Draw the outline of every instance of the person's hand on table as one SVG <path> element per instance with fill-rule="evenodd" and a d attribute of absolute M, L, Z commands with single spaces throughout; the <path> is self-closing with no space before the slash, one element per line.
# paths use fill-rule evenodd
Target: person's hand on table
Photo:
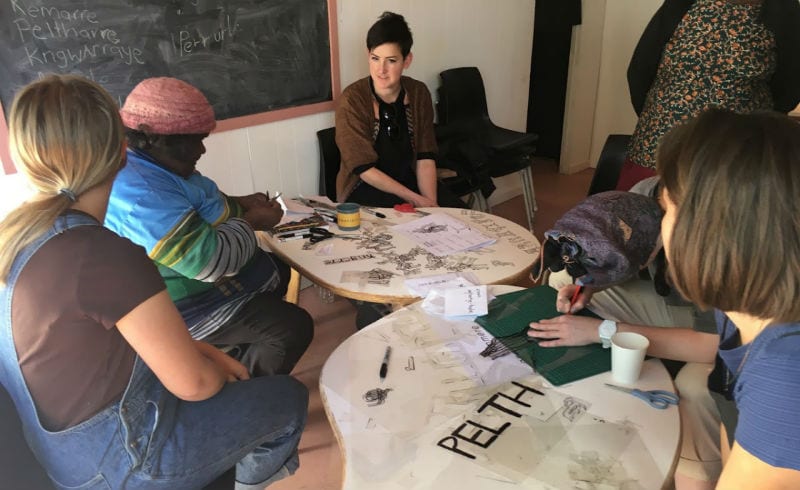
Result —
<path fill-rule="evenodd" d="M 538 345 L 545 347 L 572 346 L 580 346 L 599 342 L 598 328 L 602 320 L 588 317 L 566 314 L 555 318 L 542 320 L 538 322 L 529 323 L 530 328 L 527 333 L 528 336 L 538 340 Z"/>
<path fill-rule="evenodd" d="M 279 223 L 284 213 L 279 203 L 274 200 L 266 200 L 262 202 L 253 202 L 253 206 L 246 209 L 243 218 L 256 230 L 267 231 Z"/>
<path fill-rule="evenodd" d="M 439 207 L 436 201 L 426 197 L 420 194 L 415 194 L 413 198 L 408 201 L 416 208 L 425 207 Z"/>

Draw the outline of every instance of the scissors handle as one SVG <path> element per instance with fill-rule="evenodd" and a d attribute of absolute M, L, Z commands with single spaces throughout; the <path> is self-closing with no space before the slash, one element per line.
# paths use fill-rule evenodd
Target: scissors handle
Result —
<path fill-rule="evenodd" d="M 323 228 L 315 227 L 311 227 L 309 231 L 311 235 L 309 239 L 310 243 L 316 243 L 333 237 L 334 235 L 333 233 Z"/>
<path fill-rule="evenodd" d="M 665 409 L 672 405 L 677 405 L 679 401 L 679 397 L 674 393 L 663 390 L 654 390 L 644 391 L 637 389 L 632 389 L 631 394 L 645 401 L 652 407 L 658 409 Z"/>

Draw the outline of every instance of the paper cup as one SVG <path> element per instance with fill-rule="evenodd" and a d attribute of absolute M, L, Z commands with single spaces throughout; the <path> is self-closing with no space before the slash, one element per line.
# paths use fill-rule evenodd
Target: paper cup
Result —
<path fill-rule="evenodd" d="M 336 206 L 337 212 L 337 224 L 340 230 L 345 231 L 354 231 L 360 229 L 360 205 L 356 203 L 341 203 Z"/>
<path fill-rule="evenodd" d="M 629 332 L 621 332 L 614 334 L 611 338 L 612 374 L 612 379 L 616 382 L 623 384 L 630 385 L 636 382 L 639 378 L 646 351 L 649 346 L 649 340 L 645 337 L 637 333 Z"/>

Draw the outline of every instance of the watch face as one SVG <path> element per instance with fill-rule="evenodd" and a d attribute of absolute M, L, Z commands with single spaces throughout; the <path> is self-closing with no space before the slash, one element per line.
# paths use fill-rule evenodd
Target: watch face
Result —
<path fill-rule="evenodd" d="M 600 337 L 604 338 L 609 339 L 616 333 L 617 328 L 615 323 L 611 321 L 605 320 L 607 321 L 603 321 L 599 327 L 599 333 Z"/>

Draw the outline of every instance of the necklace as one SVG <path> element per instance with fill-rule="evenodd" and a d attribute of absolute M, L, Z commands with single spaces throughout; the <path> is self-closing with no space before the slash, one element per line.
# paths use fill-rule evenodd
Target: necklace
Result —
<path fill-rule="evenodd" d="M 724 388 L 726 396 L 732 399 L 732 390 L 745 365 L 751 351 L 758 337 L 768 323 L 766 321 L 759 329 L 755 336 L 750 341 L 744 355 L 737 368 L 735 373 L 731 376 L 731 370 L 726 367 L 725 372 Z M 724 330 L 727 331 L 728 325 L 732 323 L 726 315 Z"/>

